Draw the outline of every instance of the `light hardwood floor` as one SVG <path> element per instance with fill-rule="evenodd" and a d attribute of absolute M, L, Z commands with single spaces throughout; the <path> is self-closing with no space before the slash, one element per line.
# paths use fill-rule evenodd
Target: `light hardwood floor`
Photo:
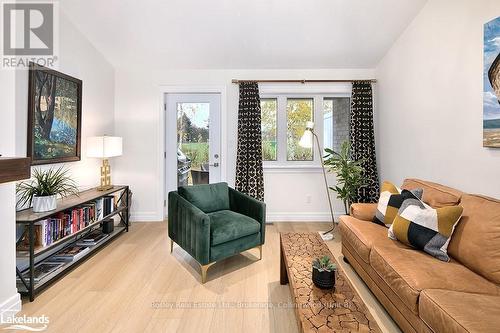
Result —
<path fill-rule="evenodd" d="M 129 233 L 122 236 L 43 292 L 31 303 L 23 299 L 23 310 L 19 315 L 47 315 L 50 320 L 48 332 L 218 332 L 297 332 L 294 310 L 281 305 L 291 302 L 289 287 L 279 285 L 279 231 L 308 231 L 327 230 L 328 223 L 275 223 L 266 227 L 266 243 L 263 248 L 263 260 L 257 261 L 258 249 L 251 250 L 218 263 L 209 269 L 206 284 L 201 285 L 199 267 L 179 246 L 174 246 L 174 253 L 170 254 L 166 223 L 134 223 Z M 356 274 L 349 266 L 343 263 L 340 251 L 340 235 L 327 244 L 379 324 L 383 332 L 400 332 L 397 327 Z"/>

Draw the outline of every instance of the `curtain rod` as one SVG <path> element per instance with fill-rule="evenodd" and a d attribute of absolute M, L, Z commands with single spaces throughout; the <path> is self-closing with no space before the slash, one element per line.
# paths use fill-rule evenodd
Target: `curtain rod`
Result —
<path fill-rule="evenodd" d="M 368 81 L 374 83 L 378 81 L 375 79 L 362 79 L 348 80 L 344 79 L 334 80 L 283 80 L 244 80 L 232 79 L 232 83 L 236 84 L 240 83 L 249 82 L 272 83 L 303 83 L 301 84 L 310 83 L 336 83 L 357 82 L 364 82 Z"/>

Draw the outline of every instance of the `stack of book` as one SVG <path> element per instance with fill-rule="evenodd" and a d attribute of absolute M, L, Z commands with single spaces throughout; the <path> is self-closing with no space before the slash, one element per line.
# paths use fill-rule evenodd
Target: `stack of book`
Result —
<path fill-rule="evenodd" d="M 90 251 L 90 247 L 86 246 L 70 245 L 72 246 L 67 247 L 62 250 L 61 250 L 49 258 L 49 261 L 58 262 L 69 262 L 78 260 L 88 252 Z"/>
<path fill-rule="evenodd" d="M 83 237 L 75 244 L 78 246 L 93 246 L 98 244 L 110 235 L 104 233 L 100 230 L 95 230 Z"/>
<path fill-rule="evenodd" d="M 96 221 L 98 212 L 97 209 L 97 203 L 93 202 L 81 206 L 68 211 L 60 212 L 49 218 L 35 223 L 35 232 L 36 236 L 35 243 L 38 246 L 47 246 L 62 238 L 78 231 Z"/>
<path fill-rule="evenodd" d="M 34 280 L 37 284 L 39 282 L 50 275 L 51 276 L 55 275 L 56 273 L 64 264 L 63 262 L 45 262 L 45 261 L 35 266 L 34 271 Z M 29 281 L 29 270 L 22 274 L 24 279 Z M 20 277 L 17 277 L 17 280 L 20 281 Z"/>
<path fill-rule="evenodd" d="M 88 226 L 94 222 L 102 220 L 107 216 L 114 212 L 116 204 L 116 196 L 109 195 L 98 199 L 67 211 L 57 213 L 49 218 L 35 223 L 35 246 L 39 246 L 44 247 L 50 245 L 60 239 L 76 232 Z"/>

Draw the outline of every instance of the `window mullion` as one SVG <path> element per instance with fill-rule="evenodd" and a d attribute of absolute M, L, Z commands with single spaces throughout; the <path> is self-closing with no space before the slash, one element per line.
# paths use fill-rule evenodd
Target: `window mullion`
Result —
<path fill-rule="evenodd" d="M 320 144 L 320 149 L 324 148 L 324 129 L 323 106 L 323 97 L 318 95 L 314 96 L 313 113 L 313 117 L 315 125 L 315 132 L 318 137 Z M 322 153 L 320 157 L 318 154 L 317 142 L 314 142 L 313 149 L 314 162 L 315 164 L 320 162 L 320 158 L 322 158 Z"/>
<path fill-rule="evenodd" d="M 287 145 L 287 125 L 286 106 L 287 100 L 285 96 L 279 96 L 278 99 L 277 125 L 277 132 L 278 140 L 277 153 L 278 159 L 277 157 L 278 162 L 284 164 L 286 163 Z"/>

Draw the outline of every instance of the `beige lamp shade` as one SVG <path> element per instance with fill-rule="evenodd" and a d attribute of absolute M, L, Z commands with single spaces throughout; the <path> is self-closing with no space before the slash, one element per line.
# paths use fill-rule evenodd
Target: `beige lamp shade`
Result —
<path fill-rule="evenodd" d="M 118 156 L 122 155 L 122 137 L 105 136 L 87 137 L 87 157 L 106 158 Z"/>

